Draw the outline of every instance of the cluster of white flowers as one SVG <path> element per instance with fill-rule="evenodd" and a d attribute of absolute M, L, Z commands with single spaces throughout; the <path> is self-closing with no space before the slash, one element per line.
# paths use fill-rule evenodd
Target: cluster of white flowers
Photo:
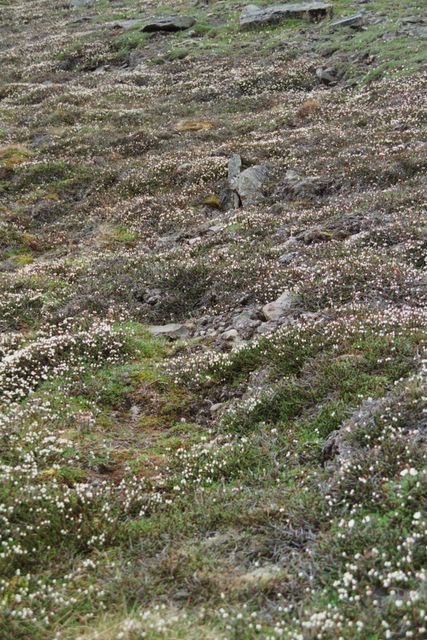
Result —
<path fill-rule="evenodd" d="M 10 403 L 24 398 L 42 383 L 50 378 L 57 376 L 66 376 L 71 373 L 75 375 L 81 375 L 89 366 L 93 368 L 104 362 L 116 363 L 120 356 L 122 348 L 122 339 L 112 328 L 108 323 L 96 323 L 88 330 L 74 332 L 69 330 L 69 325 L 66 321 L 58 332 L 52 335 L 40 335 L 20 348 L 10 352 L 0 361 L 0 376 L 1 400 L 5 403 Z"/>

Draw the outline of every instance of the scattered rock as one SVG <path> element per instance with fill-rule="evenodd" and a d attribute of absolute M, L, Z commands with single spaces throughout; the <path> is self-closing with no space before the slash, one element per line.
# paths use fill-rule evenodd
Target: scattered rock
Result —
<path fill-rule="evenodd" d="M 154 336 L 159 337 L 163 336 L 172 339 L 187 338 L 190 334 L 190 329 L 187 325 L 183 324 L 179 324 L 171 323 L 171 324 L 155 326 L 155 325 L 148 327 L 148 331 Z"/>
<path fill-rule="evenodd" d="M 221 334 L 221 336 L 224 340 L 229 341 L 234 341 L 239 339 L 239 335 L 237 330 L 235 329 L 229 329 Z"/>
<path fill-rule="evenodd" d="M 144 302 L 152 306 L 156 305 L 161 299 L 162 295 L 162 291 L 160 289 L 154 288 L 156 289 L 147 289 L 145 293 Z"/>
<path fill-rule="evenodd" d="M 362 425 L 372 421 L 373 416 L 380 410 L 382 406 L 386 406 L 389 397 L 378 399 L 371 399 L 365 400 L 349 419 L 345 421 L 339 429 L 331 432 L 325 442 L 322 452 L 322 461 L 324 466 L 329 466 L 332 464 L 340 467 L 344 465 L 355 455 L 356 451 L 360 451 L 360 447 L 352 441 L 350 436 Z"/>
<path fill-rule="evenodd" d="M 261 323 L 257 316 L 258 316 L 258 310 L 255 308 L 248 308 L 233 318 L 232 323 L 233 328 L 237 330 L 242 337 L 246 339 L 251 337 L 256 329 Z"/>
<path fill-rule="evenodd" d="M 332 16 L 333 12 L 333 8 L 331 4 L 323 2 L 309 2 L 307 3 L 297 3 L 273 5 L 262 8 L 252 4 L 245 7 L 240 17 L 240 27 L 243 29 L 249 29 L 269 25 L 276 24 L 288 19 L 307 19 L 311 21 L 317 21 Z"/>
<path fill-rule="evenodd" d="M 149 20 L 145 24 L 140 31 L 147 32 L 155 32 L 160 31 L 175 32 L 185 30 L 191 28 L 196 23 L 196 19 L 191 16 L 186 16 L 173 15 L 169 16 L 163 16 Z"/>
<path fill-rule="evenodd" d="M 221 223 L 215 225 L 212 225 L 210 228 L 209 226 L 209 231 L 214 234 L 222 232 L 226 227 L 226 225 Z"/>
<path fill-rule="evenodd" d="M 267 321 L 276 321 L 284 316 L 289 314 L 292 309 L 294 305 L 294 294 L 289 291 L 284 291 L 276 300 L 267 304 L 263 306 L 262 310 L 263 314 Z"/>
<path fill-rule="evenodd" d="M 297 253 L 295 252 L 291 252 L 289 253 L 283 254 L 279 256 L 278 261 L 280 264 L 287 265 L 291 264 L 297 255 Z"/>
<path fill-rule="evenodd" d="M 279 250 L 284 253 L 297 249 L 299 244 L 297 239 L 296 236 L 290 236 L 286 241 L 281 244 L 277 246 L 277 249 L 281 249 Z"/>
<path fill-rule="evenodd" d="M 257 328 L 256 332 L 261 335 L 268 335 L 274 332 L 274 331 L 277 327 L 276 323 L 272 321 L 268 322 L 265 322 L 260 324 Z"/>
<path fill-rule="evenodd" d="M 220 403 L 216 403 L 211 405 L 210 410 L 211 414 L 214 415 L 218 414 L 225 407 L 225 403 L 221 402 Z"/>
<path fill-rule="evenodd" d="M 407 32 L 405 29 L 405 33 L 409 33 L 411 36 L 423 39 L 427 39 L 427 27 L 425 26 L 422 26 L 418 27 L 410 28 Z"/>
<path fill-rule="evenodd" d="M 198 243 L 201 239 L 201 237 L 199 236 L 197 237 L 187 239 L 187 244 L 190 244 L 188 245 L 192 246 Z"/>
<path fill-rule="evenodd" d="M 424 16 L 420 15 L 412 15 L 402 18 L 402 23 L 411 24 L 422 24 L 422 23 L 426 22 L 426 18 Z"/>
<path fill-rule="evenodd" d="M 140 414 L 141 412 L 141 407 L 138 405 L 134 405 L 136 404 L 132 405 L 129 411 L 131 419 L 134 420 L 136 420 Z"/>
<path fill-rule="evenodd" d="M 364 18 L 362 12 L 354 15 L 345 17 L 341 19 L 337 20 L 333 22 L 329 25 L 332 30 L 338 29 L 342 27 L 349 27 L 357 29 L 362 27 L 364 22 Z"/>

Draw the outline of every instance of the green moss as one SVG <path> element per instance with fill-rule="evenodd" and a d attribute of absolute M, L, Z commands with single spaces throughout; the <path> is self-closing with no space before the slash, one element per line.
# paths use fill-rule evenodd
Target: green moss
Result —
<path fill-rule="evenodd" d="M 32 255 L 28 253 L 25 253 L 17 255 L 14 256 L 14 260 L 17 266 L 23 266 L 32 263 L 34 259 Z"/>
<path fill-rule="evenodd" d="M 29 149 L 21 145 L 8 145 L 0 148 L 0 167 L 7 167 L 11 168 L 21 164 L 25 162 L 33 156 L 33 152 Z M 1 140 L 1 134 L 0 137 Z"/>
<path fill-rule="evenodd" d="M 142 47 L 146 44 L 149 39 L 149 34 L 142 32 L 138 28 L 129 31 L 114 37 L 113 42 L 113 46 L 116 51 L 123 53 Z"/>
<path fill-rule="evenodd" d="M 175 48 L 170 50 L 166 55 L 166 59 L 170 61 L 181 60 L 185 58 L 189 55 L 189 51 L 187 48 L 181 47 L 177 47 Z"/>
<path fill-rule="evenodd" d="M 134 231 L 122 226 L 118 226 L 113 229 L 112 234 L 112 240 L 122 243 L 127 244 L 131 244 L 135 242 L 138 238 L 138 234 Z"/>

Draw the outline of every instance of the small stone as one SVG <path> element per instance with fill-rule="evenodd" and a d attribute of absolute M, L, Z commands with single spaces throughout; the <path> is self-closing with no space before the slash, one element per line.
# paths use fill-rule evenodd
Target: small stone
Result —
<path fill-rule="evenodd" d="M 140 414 L 141 412 L 141 407 L 138 405 L 132 405 L 129 412 L 132 420 L 136 420 Z"/>
<path fill-rule="evenodd" d="M 263 314 L 267 321 L 276 321 L 288 314 L 292 309 L 294 305 L 294 294 L 289 291 L 284 291 L 276 300 L 263 306 L 262 310 Z"/>
<path fill-rule="evenodd" d="M 212 414 L 216 414 L 224 407 L 225 403 L 214 403 L 210 408 L 211 415 Z"/>
<path fill-rule="evenodd" d="M 292 251 L 296 249 L 299 245 L 299 243 L 296 237 L 294 236 L 290 236 L 284 243 L 280 244 L 278 248 L 285 253 L 286 252 Z"/>
<path fill-rule="evenodd" d="M 279 256 L 278 261 L 279 263 L 284 265 L 288 265 L 294 260 L 298 253 L 294 252 L 290 252 Z"/>
<path fill-rule="evenodd" d="M 238 340 L 239 336 L 238 331 L 235 329 L 229 329 L 221 334 L 221 336 L 224 340 L 229 341 L 233 341 Z"/>
<path fill-rule="evenodd" d="M 191 16 L 186 16 L 173 15 L 169 16 L 161 16 L 157 18 L 154 18 L 146 22 L 140 31 L 147 32 L 155 32 L 160 31 L 175 32 L 185 30 L 191 28 L 196 23 L 196 19 Z"/>
<path fill-rule="evenodd" d="M 216 234 L 217 233 L 219 233 L 225 229 L 225 225 L 223 224 L 218 224 L 210 227 L 209 226 L 209 231 Z"/>
<path fill-rule="evenodd" d="M 334 69 L 330 68 L 321 68 L 321 67 L 316 69 L 316 75 L 319 80 L 324 84 L 333 84 L 337 82 L 337 78 Z"/>

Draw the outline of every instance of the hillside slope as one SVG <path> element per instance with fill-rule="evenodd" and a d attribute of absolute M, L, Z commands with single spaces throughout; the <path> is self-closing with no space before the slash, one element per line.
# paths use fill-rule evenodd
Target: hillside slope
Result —
<path fill-rule="evenodd" d="M 244 3 L 227 0 L 71 0 L 0 0 L 0 637 L 5 640 L 117 640 L 158 639 L 265 640 L 427 638 L 427 500 L 425 386 L 427 5 L 420 0 L 331 0 L 333 15 L 290 15 L 272 24 L 240 25 Z M 172 16 L 160 29 L 152 17 Z"/>

